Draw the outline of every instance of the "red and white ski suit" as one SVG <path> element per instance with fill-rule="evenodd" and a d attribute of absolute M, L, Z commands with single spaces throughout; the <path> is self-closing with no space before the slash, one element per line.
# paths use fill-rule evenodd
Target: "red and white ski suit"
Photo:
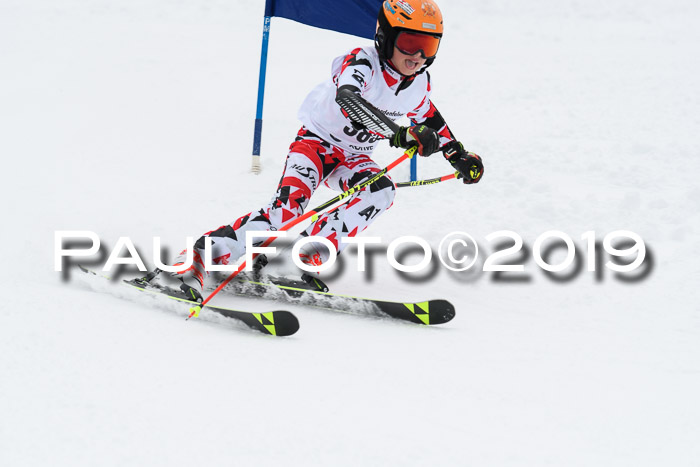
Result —
<path fill-rule="evenodd" d="M 443 119 L 430 100 L 431 88 L 429 73 L 420 73 L 411 77 L 404 77 L 389 66 L 382 64 L 374 47 L 356 48 L 333 61 L 331 78 L 313 89 L 302 104 L 298 115 L 303 125 L 290 147 L 282 177 L 272 200 L 263 208 L 247 213 L 231 223 L 205 234 L 212 238 L 212 256 L 214 264 L 228 264 L 234 262 L 245 253 L 245 232 L 251 231 L 279 230 L 288 222 L 303 214 L 313 193 L 321 183 L 334 190 L 343 192 L 382 169 L 370 158 L 381 137 L 354 127 L 334 100 L 340 87 L 349 87 L 393 120 L 406 116 L 416 123 L 424 123 L 440 133 L 442 145 L 454 139 Z M 340 207 L 320 216 L 302 235 L 322 236 L 331 241 L 339 253 L 345 247 L 340 238 L 354 236 L 366 229 L 376 217 L 392 206 L 396 187 L 387 175 L 368 188 L 353 195 Z M 195 265 L 188 270 L 202 282 L 204 274 L 203 259 L 204 240 L 203 236 L 195 243 Z M 184 260 L 182 255 L 176 262 Z"/>

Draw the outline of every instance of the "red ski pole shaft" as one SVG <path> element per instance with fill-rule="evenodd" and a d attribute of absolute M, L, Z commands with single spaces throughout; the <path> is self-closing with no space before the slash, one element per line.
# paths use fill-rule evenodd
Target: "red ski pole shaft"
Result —
<path fill-rule="evenodd" d="M 417 148 L 414 146 L 406 151 L 397 159 L 367 180 L 350 188 L 350 189 L 312 209 L 297 218 L 292 220 L 277 231 L 286 231 L 297 225 L 301 222 L 320 213 L 337 202 L 341 201 L 358 192 L 380 179 L 388 172 L 415 154 Z M 204 306 L 247 266 L 244 260 L 239 266 L 237 270 L 231 273 L 224 282 L 217 287 L 214 291 L 206 297 L 199 306 L 199 309 Z M 267 246 L 274 241 L 275 237 L 270 237 L 260 246 L 263 247 Z M 190 317 L 194 315 L 198 312 L 197 307 L 192 307 Z M 257 255 L 255 253 L 253 260 Z"/>
<path fill-rule="evenodd" d="M 459 174 L 459 172 L 453 172 L 455 173 L 448 174 L 441 177 L 434 178 L 430 179 L 406 182 L 400 182 L 395 184 L 397 188 L 406 187 L 420 186 L 434 184 L 442 182 L 456 178 Z"/>

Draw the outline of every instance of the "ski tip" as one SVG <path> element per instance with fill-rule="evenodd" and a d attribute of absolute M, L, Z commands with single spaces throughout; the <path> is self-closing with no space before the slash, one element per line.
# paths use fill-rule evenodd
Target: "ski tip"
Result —
<path fill-rule="evenodd" d="M 291 312 L 282 310 L 272 311 L 274 318 L 275 336 L 289 336 L 295 334 L 299 330 L 300 326 L 298 318 Z"/>
<path fill-rule="evenodd" d="M 431 324 L 441 324 L 446 323 L 450 321 L 455 317 L 456 311 L 454 307 L 449 301 L 442 299 L 431 301 Z"/>
<path fill-rule="evenodd" d="M 424 302 L 410 303 L 405 305 L 410 311 L 410 321 L 420 324 L 429 325 L 435 325 L 447 323 L 453 319 L 455 315 L 455 308 L 449 301 L 442 299 L 437 299 Z"/>

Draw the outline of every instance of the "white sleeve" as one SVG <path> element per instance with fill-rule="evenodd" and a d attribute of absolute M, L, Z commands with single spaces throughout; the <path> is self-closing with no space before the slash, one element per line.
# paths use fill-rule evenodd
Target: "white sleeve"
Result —
<path fill-rule="evenodd" d="M 440 147 L 456 139 L 442 116 L 430 99 L 431 90 L 430 78 L 428 74 L 428 79 L 425 97 L 416 109 L 408 113 L 407 117 L 417 124 L 424 124 L 437 132 L 440 137 Z"/>
<path fill-rule="evenodd" d="M 355 92 L 359 92 L 360 96 L 366 91 L 373 74 L 373 69 L 371 59 L 362 48 L 356 48 L 344 57 L 340 70 L 334 77 L 334 82 L 336 85 L 337 89 L 348 88 Z"/>

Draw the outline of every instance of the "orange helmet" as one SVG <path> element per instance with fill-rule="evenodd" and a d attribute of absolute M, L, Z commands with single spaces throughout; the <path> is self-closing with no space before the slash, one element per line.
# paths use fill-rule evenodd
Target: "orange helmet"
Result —
<path fill-rule="evenodd" d="M 382 60 L 389 60 L 393 54 L 394 46 L 398 47 L 402 52 L 411 55 L 420 52 L 423 57 L 427 59 L 426 67 L 433 63 L 443 32 L 443 24 L 442 15 L 438 6 L 433 0 L 385 0 L 378 14 L 378 25 L 375 37 L 375 45 Z"/>

